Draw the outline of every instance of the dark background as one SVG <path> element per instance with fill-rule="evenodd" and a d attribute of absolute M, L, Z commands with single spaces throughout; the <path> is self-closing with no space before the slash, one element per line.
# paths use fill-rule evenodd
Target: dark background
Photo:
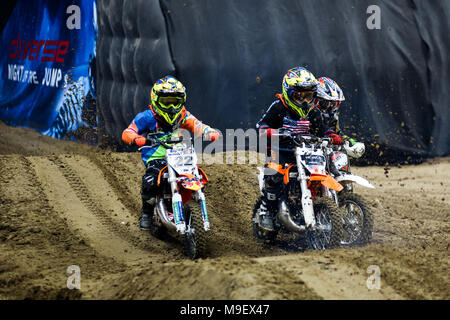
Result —
<path fill-rule="evenodd" d="M 2 2 L 1 6 L 0 15 L 0 31 L 3 31 L 3 29 L 8 21 L 9 18 L 13 10 L 17 3 L 17 0 L 9 0 L 11 1 L 6 1 Z"/>
<path fill-rule="evenodd" d="M 449 36 L 450 0 L 397 0 L 393 1 L 365 0 L 288 0 L 276 1 L 226 0 L 170 0 L 158 1 L 136 0 L 98 1 L 97 84 L 100 135 L 99 142 L 127 151 L 120 139 L 122 131 L 138 112 L 145 110 L 149 102 L 149 90 L 156 80 L 168 74 L 175 75 L 186 85 L 188 97 L 187 107 L 193 114 L 206 123 L 223 131 L 227 128 L 252 128 L 280 90 L 282 77 L 288 69 L 297 66 L 305 66 L 318 77 L 327 76 L 337 81 L 344 91 L 346 99 L 341 108 L 341 124 L 345 129 L 345 133 L 367 143 L 367 153 L 359 163 L 416 162 L 428 157 L 450 155 L 450 135 L 448 130 L 450 98 L 448 91 L 450 72 L 448 57 L 450 46 Z M 371 4 L 381 7 L 381 30 L 369 30 L 365 24 L 370 15 L 366 11 Z"/>

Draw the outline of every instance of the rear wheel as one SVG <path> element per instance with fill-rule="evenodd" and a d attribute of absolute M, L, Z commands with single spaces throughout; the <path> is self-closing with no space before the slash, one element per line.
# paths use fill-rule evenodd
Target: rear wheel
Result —
<path fill-rule="evenodd" d="M 269 244 L 274 242 L 277 236 L 277 231 L 268 231 L 261 228 L 259 224 L 259 213 L 260 207 L 262 203 L 262 197 L 260 197 L 257 201 L 254 207 L 252 218 L 252 219 L 253 234 L 258 243 L 265 243 Z"/>
<path fill-rule="evenodd" d="M 204 228 L 203 224 L 202 213 L 200 204 L 193 200 L 190 200 L 185 206 L 185 215 L 187 230 L 185 234 L 186 250 L 186 255 L 191 259 L 195 259 L 201 257 L 205 257 L 207 248 L 207 233 Z"/>
<path fill-rule="evenodd" d="M 373 215 L 366 200 L 362 196 L 352 193 L 345 193 L 339 196 L 339 204 L 344 209 L 343 222 L 344 234 L 341 243 L 345 245 L 366 244 L 371 242 L 373 229 Z"/>
<path fill-rule="evenodd" d="M 308 247 L 313 250 L 322 250 L 337 247 L 340 245 L 342 238 L 343 231 L 342 220 L 342 214 L 341 210 L 331 199 L 325 198 L 317 198 L 314 204 L 314 211 L 317 229 L 307 231 L 307 239 Z"/>

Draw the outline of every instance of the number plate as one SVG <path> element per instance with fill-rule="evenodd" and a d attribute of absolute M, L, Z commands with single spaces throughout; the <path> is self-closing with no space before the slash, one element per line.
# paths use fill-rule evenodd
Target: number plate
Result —
<path fill-rule="evenodd" d="M 197 162 L 196 156 L 191 147 L 182 151 L 169 150 L 167 154 L 167 158 L 168 164 L 180 174 L 192 173 L 195 166 Z"/>

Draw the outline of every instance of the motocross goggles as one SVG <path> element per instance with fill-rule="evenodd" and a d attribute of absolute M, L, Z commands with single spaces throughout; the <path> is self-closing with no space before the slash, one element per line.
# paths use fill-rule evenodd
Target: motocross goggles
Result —
<path fill-rule="evenodd" d="M 156 103 L 154 107 L 155 107 L 155 111 L 160 117 L 164 119 L 167 124 L 172 125 L 178 120 L 182 112 L 184 105 L 184 101 L 185 101 L 183 97 L 164 96 L 158 98 Z"/>
<path fill-rule="evenodd" d="M 293 99 L 295 103 L 300 104 L 304 102 L 311 103 L 315 96 L 316 92 L 311 90 L 307 90 L 303 91 L 294 91 L 292 94 L 292 99 Z"/>
<path fill-rule="evenodd" d="M 183 105 L 184 101 L 184 99 L 180 97 L 172 97 L 169 96 L 165 97 L 160 97 L 158 100 L 159 105 L 161 108 L 161 109 L 169 111 L 170 109 L 174 109 L 176 110 L 180 109 Z"/>
<path fill-rule="evenodd" d="M 340 101 L 336 101 L 321 99 L 319 98 L 317 102 L 317 106 L 320 110 L 321 111 L 325 113 L 327 112 L 336 111 L 339 107 L 341 103 Z"/>

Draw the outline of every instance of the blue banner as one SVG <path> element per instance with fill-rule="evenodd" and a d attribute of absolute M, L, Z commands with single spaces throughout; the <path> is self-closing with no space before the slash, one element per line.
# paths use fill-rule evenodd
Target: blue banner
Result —
<path fill-rule="evenodd" d="M 11 125 L 35 129 L 44 134 L 57 138 L 86 141 L 95 145 L 97 120 L 95 98 L 95 79 L 97 20 L 96 0 L 43 0 L 37 1 L 19 0 L 10 17 L 3 31 L 1 39 L 0 70 L 0 119 Z"/>

